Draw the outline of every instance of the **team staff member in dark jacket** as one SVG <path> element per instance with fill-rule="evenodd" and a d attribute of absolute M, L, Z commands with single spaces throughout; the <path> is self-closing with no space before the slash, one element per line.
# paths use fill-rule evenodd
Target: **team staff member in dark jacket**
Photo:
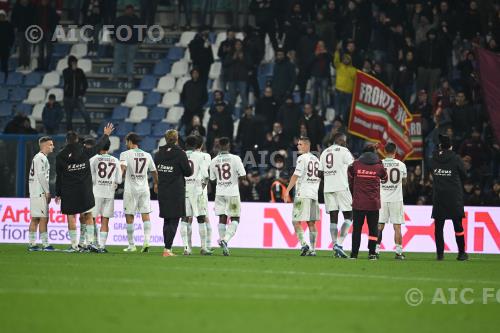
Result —
<path fill-rule="evenodd" d="M 90 132 L 91 128 L 90 118 L 89 114 L 85 111 L 83 99 L 88 87 L 87 79 L 82 69 L 77 67 L 77 58 L 73 56 L 68 56 L 68 67 L 63 70 L 64 86 L 64 96 L 63 103 L 66 115 L 67 131 L 72 131 L 72 118 L 75 110 L 79 112 L 85 121 L 87 131 Z"/>
<path fill-rule="evenodd" d="M 361 239 L 361 234 L 365 216 L 367 220 L 369 231 L 368 244 L 370 260 L 377 260 L 376 246 L 378 231 L 379 209 L 381 208 L 380 195 L 380 180 L 387 180 L 387 173 L 381 161 L 376 153 L 376 149 L 374 145 L 369 145 L 364 148 L 362 155 L 348 167 L 348 174 L 349 184 L 353 198 L 353 225 L 351 258 L 356 259 L 358 255 Z"/>
<path fill-rule="evenodd" d="M 435 220 L 435 236 L 437 256 L 437 260 L 444 260 L 444 241 L 443 232 L 444 224 L 446 219 L 451 219 L 453 222 L 456 240 L 459 251 L 457 260 L 463 261 L 469 259 L 465 249 L 464 230 L 462 224 L 462 219 L 465 215 L 464 212 L 463 189 L 462 180 L 466 177 L 464 166 L 459 156 L 452 151 L 451 141 L 449 137 L 440 135 L 439 138 L 439 148 L 434 154 L 432 160 L 433 188 L 433 205 L 432 216 Z"/>
<path fill-rule="evenodd" d="M 165 133 L 166 144 L 159 149 L 154 158 L 158 173 L 158 187 L 154 189 L 158 195 L 158 199 L 160 211 L 160 217 L 164 219 L 163 232 L 165 247 L 163 254 L 164 257 L 176 256 L 171 249 L 180 218 L 186 215 L 185 206 L 185 177 L 192 176 L 192 170 L 189 164 L 186 153 L 178 147 L 178 132 L 175 130 L 170 130 Z"/>
<path fill-rule="evenodd" d="M 71 241 L 71 246 L 67 252 L 78 252 L 78 243 L 76 229 L 76 214 L 80 214 L 84 215 L 84 220 L 87 227 L 86 231 L 87 243 L 92 251 L 97 251 L 97 249 L 90 246 L 94 240 L 93 220 L 91 210 L 95 204 L 93 192 L 93 186 L 89 159 L 98 153 L 109 139 L 109 135 L 113 132 L 114 128 L 113 124 L 109 123 L 104 129 L 104 134 L 99 140 L 93 148 L 87 148 L 80 144 L 78 134 L 72 131 L 67 133 L 66 138 L 66 145 L 58 154 L 56 158 L 56 204 L 61 203 L 61 212 L 67 215 L 68 221 L 68 228 Z"/>

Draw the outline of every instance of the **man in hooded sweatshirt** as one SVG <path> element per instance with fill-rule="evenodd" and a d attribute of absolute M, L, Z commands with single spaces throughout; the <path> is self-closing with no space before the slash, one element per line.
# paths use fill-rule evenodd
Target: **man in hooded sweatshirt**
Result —
<path fill-rule="evenodd" d="M 462 182 L 466 176 L 464 166 L 460 157 L 452 151 L 451 139 L 447 136 L 440 135 L 438 150 L 434 152 L 432 160 L 433 190 L 433 205 L 432 216 L 435 220 L 435 237 L 437 256 L 437 260 L 444 260 L 444 239 L 443 232 L 445 220 L 450 219 L 453 221 L 455 236 L 459 252 L 457 260 L 462 261 L 468 260 L 468 256 L 465 250 L 465 243 L 464 230 L 462 224 L 462 218 L 465 216 L 464 211 L 463 188 Z"/>
<path fill-rule="evenodd" d="M 381 208 L 380 195 L 380 182 L 387 180 L 387 173 L 382 163 L 377 154 L 375 145 L 370 144 L 365 147 L 361 156 L 348 167 L 348 174 L 349 184 L 353 198 L 352 209 L 353 207 L 353 223 L 352 244 L 351 259 L 357 259 L 360 245 L 362 228 L 366 216 L 369 230 L 368 244 L 370 260 L 378 260 L 378 256 L 376 253 L 376 247 L 378 231 L 379 209 Z"/>

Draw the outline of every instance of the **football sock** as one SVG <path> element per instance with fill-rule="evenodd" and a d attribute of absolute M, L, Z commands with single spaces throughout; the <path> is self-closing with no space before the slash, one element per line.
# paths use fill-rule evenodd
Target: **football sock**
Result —
<path fill-rule="evenodd" d="M 80 238 L 79 243 L 80 245 L 84 245 L 85 243 L 85 239 L 86 239 L 85 235 L 86 229 L 86 225 L 80 222 Z"/>
<path fill-rule="evenodd" d="M 127 229 L 127 235 L 129 246 L 134 246 L 134 224 L 127 224 L 126 231 Z"/>
<path fill-rule="evenodd" d="M 30 246 L 35 246 L 36 244 L 36 232 L 31 232 L 30 230 L 29 235 L 29 242 Z"/>
<path fill-rule="evenodd" d="M 221 240 L 223 240 L 225 238 L 226 232 L 226 224 L 218 224 L 219 238 Z"/>
<path fill-rule="evenodd" d="M 304 246 L 308 244 L 305 242 L 303 229 L 302 228 L 300 225 L 297 231 L 296 229 L 297 236 L 299 240 L 301 246 Z"/>
<path fill-rule="evenodd" d="M 396 254 L 400 255 L 401 253 L 402 255 L 402 245 L 398 244 L 396 244 Z"/>
<path fill-rule="evenodd" d="M 375 252 L 378 254 L 380 251 L 380 244 L 376 244 Z"/>
<path fill-rule="evenodd" d="M 377 244 L 381 244 L 382 239 L 382 235 L 383 231 L 382 230 L 378 230 Z"/>
<path fill-rule="evenodd" d="M 69 234 L 71 242 L 71 246 L 74 248 L 76 248 L 78 245 L 77 235 L 77 231 L 75 230 L 69 230 Z"/>
<path fill-rule="evenodd" d="M 46 232 L 42 232 L 41 234 L 40 232 L 40 237 L 42 242 L 42 246 L 45 247 L 47 247 L 49 245 L 48 240 L 48 233 Z"/>
<path fill-rule="evenodd" d="M 332 241 L 332 243 L 334 246 L 337 242 L 338 232 L 337 224 L 335 223 L 331 223 L 330 226 L 330 230 Z"/>
<path fill-rule="evenodd" d="M 317 231 L 311 232 L 310 230 L 309 234 L 310 238 L 311 250 L 314 251 L 315 251 L 316 241 L 317 235 Z"/>
<path fill-rule="evenodd" d="M 343 224 L 341 228 L 340 236 L 337 243 L 340 245 L 338 246 L 342 246 L 344 239 L 345 239 L 352 224 L 352 220 L 348 219 L 345 219 Z"/>
<path fill-rule="evenodd" d="M 192 223 L 188 223 L 187 227 L 187 231 L 188 247 L 191 248 L 192 248 Z"/>
<path fill-rule="evenodd" d="M 224 241 L 229 242 L 231 239 L 235 234 L 239 223 L 236 221 L 230 221 L 232 222 L 228 225 L 225 237 L 224 236 Z"/>
<path fill-rule="evenodd" d="M 210 223 L 207 218 L 207 222 L 205 223 L 204 223 L 206 227 L 206 246 L 205 244 L 206 249 L 210 249 L 211 245 L 211 239 L 212 229 Z"/>
<path fill-rule="evenodd" d="M 105 248 L 107 240 L 108 234 L 108 232 L 102 232 L 101 230 L 100 235 L 100 244 L 101 248 Z"/>
<path fill-rule="evenodd" d="M 86 227 L 85 236 L 87 241 L 87 245 L 90 245 L 94 243 L 94 225 L 86 225 Z"/>
<path fill-rule="evenodd" d="M 180 223 L 180 232 L 182 241 L 185 248 L 189 248 L 188 241 L 188 230 L 187 232 L 188 227 L 188 223 L 183 221 L 181 222 Z"/>
<path fill-rule="evenodd" d="M 200 245 L 202 249 L 207 249 L 206 245 L 207 243 L 207 239 L 206 241 L 207 235 L 207 230 L 206 223 L 199 223 L 198 225 L 199 229 L 200 241 Z"/>
<path fill-rule="evenodd" d="M 150 239 L 151 235 L 151 222 L 149 221 L 145 221 L 143 222 L 144 232 L 144 246 L 149 246 Z"/>

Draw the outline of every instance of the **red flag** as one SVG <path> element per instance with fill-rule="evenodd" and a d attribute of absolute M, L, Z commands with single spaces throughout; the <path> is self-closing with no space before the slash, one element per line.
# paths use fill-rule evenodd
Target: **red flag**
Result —
<path fill-rule="evenodd" d="M 500 55 L 491 52 L 482 48 L 477 48 L 476 51 L 479 64 L 480 80 L 484 100 L 495 136 L 498 143 L 500 140 Z"/>
<path fill-rule="evenodd" d="M 389 88 L 375 78 L 361 71 L 357 71 L 348 129 L 350 133 L 361 137 L 367 140 L 384 144 L 391 142 L 395 143 L 397 147 L 397 157 L 402 160 L 407 159 L 413 151 L 413 147 L 408 130 L 408 125 L 412 120 L 412 115 L 398 96 Z"/>

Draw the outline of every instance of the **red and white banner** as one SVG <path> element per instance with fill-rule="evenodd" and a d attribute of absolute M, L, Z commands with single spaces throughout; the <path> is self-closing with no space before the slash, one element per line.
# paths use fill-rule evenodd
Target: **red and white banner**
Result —
<path fill-rule="evenodd" d="M 241 222 L 235 236 L 230 242 L 230 247 L 282 249 L 298 249 L 298 242 L 291 223 L 292 204 L 256 203 L 243 203 Z M 463 220 L 467 251 L 471 253 L 487 253 L 500 254 L 500 207 L 466 207 L 466 216 Z M 435 252 L 433 221 L 431 217 L 431 206 L 405 206 L 406 224 L 403 228 L 403 247 L 406 252 Z M 19 198 L 0 198 L 0 243 L 28 243 L 29 209 L 29 199 Z M 69 238 L 65 216 L 60 214 L 58 205 L 51 204 L 48 230 L 50 243 L 55 244 L 69 244 Z M 127 245 L 127 239 L 124 214 L 121 200 L 115 200 L 115 218 L 111 219 L 108 245 Z M 331 249 L 332 245 L 329 229 L 329 218 L 321 204 L 322 211 L 321 219 L 318 223 L 318 233 L 317 248 L 323 250 Z M 159 246 L 163 245 L 162 228 L 162 220 L 158 216 L 158 203 L 153 201 L 151 219 L 153 226 L 151 244 Z M 445 226 L 445 242 L 447 251 L 457 251 L 452 223 L 448 221 Z M 392 228 L 389 224 L 385 229 L 382 245 L 383 250 L 392 251 L 394 247 L 394 236 Z M 209 216 L 212 227 L 212 244 L 216 247 L 218 218 L 214 215 L 213 203 L 209 203 Z M 141 245 L 143 241 L 142 221 L 137 217 L 135 223 L 136 229 L 135 236 L 136 244 Z M 367 228 L 366 223 L 363 230 L 361 251 L 367 249 Z M 199 238 L 196 225 L 193 225 L 193 246 L 199 245 Z M 347 250 L 352 246 L 350 234 L 343 244 Z M 176 235 L 174 246 L 181 246 L 180 236 Z M 344 222 L 340 216 L 340 223 Z"/>

